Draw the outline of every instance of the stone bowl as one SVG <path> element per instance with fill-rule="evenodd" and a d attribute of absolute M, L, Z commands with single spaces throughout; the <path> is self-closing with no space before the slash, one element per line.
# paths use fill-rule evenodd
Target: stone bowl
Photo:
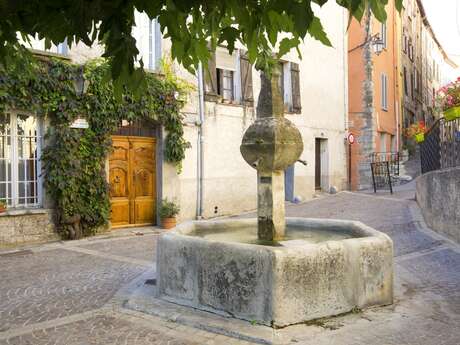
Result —
<path fill-rule="evenodd" d="M 275 327 L 280 327 L 344 313 L 361 308 L 393 304 L 393 242 L 388 236 L 359 222 L 352 221 L 297 218 L 286 218 L 287 226 L 300 227 L 306 231 L 310 229 L 321 229 L 345 232 L 351 238 L 313 243 L 297 240 L 286 246 L 272 246 L 208 240 L 195 235 L 201 231 L 231 231 L 240 227 L 257 226 L 257 219 L 235 219 L 185 222 L 172 231 L 160 236 L 157 247 L 157 297 L 170 302 Z"/>

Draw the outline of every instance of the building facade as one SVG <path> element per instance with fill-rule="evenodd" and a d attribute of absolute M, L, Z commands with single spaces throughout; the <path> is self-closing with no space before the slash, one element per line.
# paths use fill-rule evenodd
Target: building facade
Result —
<path fill-rule="evenodd" d="M 400 107 L 399 98 L 399 40 L 397 34 L 399 30 L 400 20 L 399 14 L 396 10 L 393 3 L 389 3 L 386 8 L 388 16 L 386 23 L 380 23 L 374 18 L 370 18 L 370 32 L 368 38 L 366 35 L 365 20 L 359 23 L 353 19 L 349 29 L 349 69 L 348 73 L 349 101 L 349 122 L 350 132 L 356 137 L 356 142 L 350 146 L 350 176 L 351 190 L 369 188 L 371 181 L 370 161 L 372 153 L 379 152 L 387 152 L 396 150 L 399 145 L 399 111 Z M 370 63 L 372 68 L 370 81 L 366 73 L 365 50 L 367 44 L 371 46 Z M 368 101 L 371 106 L 370 112 L 366 110 L 363 97 L 366 87 L 371 89 L 372 95 Z"/>
<path fill-rule="evenodd" d="M 414 123 L 422 121 L 429 127 L 439 116 L 434 109 L 434 101 L 437 90 L 445 84 L 444 71 L 453 65 L 439 43 L 426 17 L 426 13 L 420 0 L 404 0 L 402 12 L 398 12 L 391 1 L 386 8 L 388 16 L 386 23 L 381 23 L 372 17 L 370 36 L 366 38 L 364 22 L 352 21 L 349 31 L 349 116 L 350 130 L 358 140 L 350 148 L 351 157 L 350 162 L 350 182 L 352 190 L 368 188 L 371 182 L 371 172 L 370 163 L 375 154 L 386 153 L 396 153 L 407 148 L 415 149 L 414 142 L 404 136 L 405 129 Z M 370 59 L 372 71 L 371 83 L 367 82 L 367 87 L 372 89 L 372 111 L 365 111 L 365 101 L 366 65 L 364 53 L 366 39 L 374 49 Z"/>
<path fill-rule="evenodd" d="M 113 152 L 107 159 L 107 177 L 112 189 L 112 226 L 117 227 L 158 224 L 158 208 L 163 198 L 176 201 L 181 207 L 180 220 L 229 215 L 256 209 L 256 171 L 247 165 L 239 152 L 243 133 L 256 117 L 256 105 L 260 88 L 260 75 L 246 58 L 244 47 L 240 46 L 231 56 L 226 50 L 218 48 L 205 71 L 194 75 L 174 63 L 172 67 L 176 75 L 196 86 L 183 110 L 185 118 L 185 138 L 191 145 L 182 164 L 182 170 L 179 174 L 176 167 L 163 161 L 164 129 L 160 127 L 145 128 L 141 125 L 123 124 L 113 136 Z M 320 191 L 328 192 L 332 186 L 338 190 L 346 188 L 347 173 L 346 164 L 346 145 L 348 97 L 347 92 L 347 13 L 335 4 L 328 4 L 317 10 L 334 48 L 328 48 L 309 38 L 300 48 L 303 58 L 299 60 L 296 52 L 287 54 L 281 64 L 280 88 L 284 97 L 286 117 L 298 126 L 304 141 L 304 151 L 300 162 L 289 168 L 285 173 L 286 200 L 307 200 Z M 41 176 L 40 155 L 44 143 L 43 134 L 48 126 L 47 121 L 30 114 L 16 113 L 0 121 L 13 127 L 21 123 L 21 133 L 25 132 L 35 147 L 4 147 L 4 157 L 13 165 L 14 175 L 0 174 L 0 199 L 7 197 L 9 201 L 8 211 L 0 216 L 0 243 L 13 243 L 48 240 L 56 237 L 52 220 L 52 200 L 48 200 Z M 170 55 L 170 42 L 162 37 L 157 23 L 144 14 L 136 13 L 136 26 L 133 30 L 144 65 L 150 72 L 159 72 L 160 59 Z M 133 199 L 117 186 L 123 178 L 131 180 L 133 176 L 122 176 L 120 166 L 130 164 L 125 158 L 135 156 L 134 161 L 142 163 L 142 169 L 150 172 L 153 177 L 151 198 Z M 89 48 L 83 45 L 69 46 L 64 42 L 45 53 L 78 63 L 100 56 L 103 50 L 100 46 Z M 24 164 L 32 164 L 31 180 L 21 177 Z M 32 40 L 32 49 L 43 55 L 44 46 L 42 41 Z M 134 203 L 139 206 L 142 200 L 142 207 L 133 213 L 126 211 Z M 18 133 L 2 131 L 1 136 L 22 136 Z M 128 171 L 136 171 L 135 165 Z M 27 148 L 30 152 L 22 154 Z"/>

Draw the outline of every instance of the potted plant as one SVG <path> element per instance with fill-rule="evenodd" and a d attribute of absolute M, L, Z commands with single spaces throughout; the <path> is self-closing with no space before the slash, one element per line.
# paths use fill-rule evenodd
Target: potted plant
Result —
<path fill-rule="evenodd" d="M 437 91 L 436 102 L 436 107 L 438 111 L 443 112 L 445 119 L 449 121 L 460 117 L 460 77 L 458 77 L 456 81 L 450 83 Z"/>
<path fill-rule="evenodd" d="M 165 229 L 170 229 L 176 226 L 176 217 L 180 211 L 180 207 L 174 202 L 167 199 L 163 199 L 161 204 L 160 213 L 162 227 Z"/>
<path fill-rule="evenodd" d="M 0 200 L 0 213 L 6 212 L 7 208 L 7 204 L 5 200 Z"/>
<path fill-rule="evenodd" d="M 412 138 L 418 143 L 420 143 L 424 141 L 425 134 L 427 130 L 426 129 L 425 124 L 422 120 L 418 122 L 413 124 L 408 128 L 405 131 L 406 138 L 407 137 Z"/>

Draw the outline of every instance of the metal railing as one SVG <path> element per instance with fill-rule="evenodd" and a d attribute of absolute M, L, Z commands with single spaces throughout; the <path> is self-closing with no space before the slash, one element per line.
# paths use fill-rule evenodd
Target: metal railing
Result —
<path fill-rule="evenodd" d="M 400 167 L 399 163 L 401 158 L 399 152 L 375 152 L 369 155 L 370 161 L 373 187 L 374 189 L 374 193 L 376 193 L 377 189 L 382 189 L 388 186 L 392 194 L 393 192 L 392 187 L 396 180 L 398 179 L 400 171 Z"/>
<path fill-rule="evenodd" d="M 400 170 L 400 153 L 398 152 L 375 152 L 370 155 L 370 159 L 371 163 L 388 162 L 389 164 L 389 172 L 391 176 L 399 176 Z"/>
<path fill-rule="evenodd" d="M 430 171 L 460 166 L 460 118 L 448 121 L 447 122 L 443 117 L 435 122 L 425 135 L 425 140 L 420 144 L 421 167 L 422 174 Z"/>
<path fill-rule="evenodd" d="M 391 195 L 392 193 L 393 195 L 392 180 L 393 177 L 390 172 L 390 165 L 389 161 L 383 161 L 379 162 L 375 162 L 371 163 L 372 181 L 373 183 L 374 193 L 376 193 L 378 189 L 382 189 L 389 185 Z"/>

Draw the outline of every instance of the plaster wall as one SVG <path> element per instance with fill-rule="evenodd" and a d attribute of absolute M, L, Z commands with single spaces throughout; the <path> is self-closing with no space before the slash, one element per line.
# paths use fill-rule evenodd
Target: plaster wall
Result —
<path fill-rule="evenodd" d="M 300 61 L 295 50 L 284 56 L 284 60 L 299 63 L 302 113 L 298 114 L 286 114 L 287 118 L 297 125 L 302 135 L 304 146 L 304 151 L 300 158 L 308 163 L 306 167 L 299 163 L 295 164 L 294 194 L 304 200 L 311 198 L 315 193 L 315 138 L 327 139 L 326 159 L 327 163 L 327 175 L 323 176 L 324 190 L 328 191 L 330 186 L 336 186 L 339 190 L 345 188 L 347 179 L 345 141 L 348 103 L 347 86 L 347 42 L 346 33 L 347 17 L 345 11 L 335 4 L 327 3 L 321 10 L 315 9 L 320 17 L 333 47 L 326 47 L 309 37 L 300 48 L 303 59 Z M 255 120 L 255 111 L 253 107 L 206 102 L 205 107 L 205 121 L 203 127 L 204 140 L 203 205 L 203 214 L 205 218 L 232 214 L 255 209 L 257 200 L 256 171 L 247 165 L 241 156 L 239 147 L 245 130 Z M 198 93 L 193 92 L 185 109 L 187 127 L 185 131 L 185 136 L 192 146 L 186 153 L 181 174 L 177 174 L 174 168 L 167 164 L 163 165 L 163 196 L 177 199 L 181 204 L 181 220 L 191 219 L 196 216 L 198 133 Z M 197 78 L 175 64 L 174 69 L 176 74 L 197 85 Z M 253 93 L 256 104 L 260 88 L 260 78 L 258 72 L 253 68 Z M 170 47 L 170 41 L 162 40 L 163 54 L 168 54 Z"/>

